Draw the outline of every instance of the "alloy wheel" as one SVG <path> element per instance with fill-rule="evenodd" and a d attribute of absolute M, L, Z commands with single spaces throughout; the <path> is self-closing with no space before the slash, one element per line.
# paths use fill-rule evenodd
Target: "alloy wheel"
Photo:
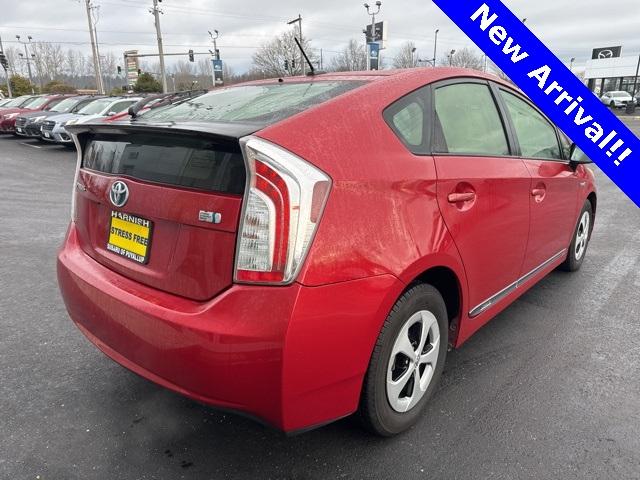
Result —
<path fill-rule="evenodd" d="M 575 251 L 574 253 L 576 260 L 580 260 L 584 254 L 586 249 L 589 235 L 590 217 L 589 212 L 585 211 L 582 216 L 576 232 Z"/>
<path fill-rule="evenodd" d="M 387 398 L 392 409 L 401 413 L 407 412 L 416 406 L 425 393 L 433 376 L 439 356 L 440 338 L 440 331 L 436 317 L 431 312 L 424 310 L 415 313 L 403 325 L 394 343 L 387 368 L 386 383 Z"/>

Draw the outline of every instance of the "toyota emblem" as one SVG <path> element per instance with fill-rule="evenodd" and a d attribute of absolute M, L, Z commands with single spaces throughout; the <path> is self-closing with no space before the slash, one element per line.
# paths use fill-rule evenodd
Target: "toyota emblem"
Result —
<path fill-rule="evenodd" d="M 121 207 L 125 205 L 128 199 L 129 195 L 129 190 L 127 186 L 124 182 L 120 181 L 115 181 L 112 185 L 110 189 L 109 196 L 110 200 L 113 205 L 117 207 Z"/>

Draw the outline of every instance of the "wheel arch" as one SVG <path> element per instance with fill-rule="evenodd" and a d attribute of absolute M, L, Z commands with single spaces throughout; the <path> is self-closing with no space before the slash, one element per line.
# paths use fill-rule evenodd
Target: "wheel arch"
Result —
<path fill-rule="evenodd" d="M 442 265 L 436 265 L 428 268 L 417 275 L 408 283 L 405 291 L 417 284 L 428 284 L 436 288 L 443 298 L 447 311 L 449 330 L 449 341 L 450 345 L 455 345 L 463 310 L 463 302 L 464 296 L 461 279 L 457 273 L 451 267 Z"/>
<path fill-rule="evenodd" d="M 593 191 L 587 196 L 587 200 L 590 202 L 592 209 L 592 216 L 591 229 L 589 235 L 590 237 L 595 224 L 596 213 L 597 207 L 597 196 L 595 191 Z"/>

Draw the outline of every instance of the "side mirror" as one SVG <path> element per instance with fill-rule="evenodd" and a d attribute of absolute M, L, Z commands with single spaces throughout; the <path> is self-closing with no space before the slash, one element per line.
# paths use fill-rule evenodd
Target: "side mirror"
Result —
<path fill-rule="evenodd" d="M 109 111 L 111 112 L 108 112 L 107 116 L 112 116 L 117 114 L 117 112 L 113 111 Z"/>
<path fill-rule="evenodd" d="M 578 165 L 583 164 L 588 164 L 593 163 L 591 159 L 574 143 L 572 143 L 570 151 L 570 163 L 574 168 Z"/>

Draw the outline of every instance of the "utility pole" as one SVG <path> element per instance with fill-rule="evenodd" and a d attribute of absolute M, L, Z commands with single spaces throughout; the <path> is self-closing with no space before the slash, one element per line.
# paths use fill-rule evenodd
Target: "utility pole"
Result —
<path fill-rule="evenodd" d="M 99 94 L 104 94 L 102 82 L 101 68 L 98 50 L 97 47 L 95 35 L 95 30 L 93 25 L 92 10 L 94 8 L 92 5 L 91 0 L 85 0 L 86 10 L 91 43 L 95 77 L 96 77 L 96 87 Z"/>
<path fill-rule="evenodd" d="M 11 80 L 9 70 L 8 60 L 4 54 L 4 53 L 1 36 L 0 38 L 0 53 L 2 53 L 2 66 L 5 71 L 6 76 L 7 80 L 7 85 L 9 98 L 12 98 Z"/>
<path fill-rule="evenodd" d="M 371 16 L 371 43 L 373 43 L 375 39 L 376 32 L 375 31 L 375 15 L 379 13 L 381 8 L 382 2 L 380 1 L 376 1 L 377 10 L 374 12 L 367 3 L 363 3 L 367 11 L 367 14 Z M 368 44 L 366 49 L 367 55 L 367 70 L 371 70 L 371 65 L 369 48 Z M 380 69 L 380 60 L 378 57 L 378 66 Z"/>
<path fill-rule="evenodd" d="M 33 80 L 31 67 L 30 58 L 28 50 L 27 45 L 31 43 L 32 37 L 28 34 L 28 42 L 20 41 L 20 35 L 16 35 L 16 39 L 17 39 L 19 43 L 23 44 L 25 52 L 24 57 L 27 63 L 29 79 L 31 86 L 32 94 L 36 93 L 35 92 L 33 86 L 34 85 Z"/>
<path fill-rule="evenodd" d="M 302 33 L 302 18 L 300 14 L 299 14 L 297 18 L 288 22 L 288 25 L 291 25 L 295 23 L 298 23 L 300 42 L 302 46 L 303 44 Z M 305 67 L 305 62 L 304 57 L 302 51 L 300 53 L 300 63 L 302 71 L 302 74 L 304 77 L 306 68 Z"/>
<path fill-rule="evenodd" d="M 163 0 L 153 0 L 153 8 L 149 10 L 154 16 L 155 25 L 157 37 L 158 49 L 160 65 L 160 72 L 163 94 L 168 92 L 166 76 L 164 59 L 163 44 L 161 32 L 159 13 L 163 13 L 157 4 Z"/>
<path fill-rule="evenodd" d="M 437 44 L 439 29 L 436 29 L 435 31 L 434 48 L 433 63 L 433 67 L 436 67 L 437 55 Z"/>

